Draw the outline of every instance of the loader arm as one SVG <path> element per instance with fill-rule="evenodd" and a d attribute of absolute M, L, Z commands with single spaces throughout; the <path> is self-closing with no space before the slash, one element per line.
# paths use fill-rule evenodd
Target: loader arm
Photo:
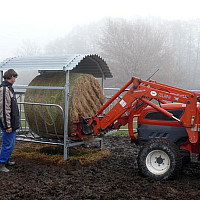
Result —
<path fill-rule="evenodd" d="M 93 133 L 94 135 L 98 134 L 102 132 L 107 132 L 108 130 L 113 128 L 118 129 L 120 125 L 124 125 L 128 123 L 129 131 L 130 136 L 134 139 L 133 133 L 131 129 L 132 118 L 136 115 L 140 113 L 146 106 L 150 106 L 167 116 L 176 120 L 183 126 L 186 127 L 189 137 L 190 143 L 196 143 L 198 139 L 198 125 L 199 117 L 197 108 L 197 104 L 198 94 L 194 92 L 189 91 L 156 82 L 151 80 L 147 81 L 142 80 L 136 77 L 134 77 L 126 83 L 115 95 L 98 110 L 96 115 L 89 120 L 88 124 L 93 127 Z M 152 100 L 154 99 L 163 103 L 172 102 L 177 102 L 182 103 L 185 108 L 185 111 L 181 119 L 176 118 L 173 114 L 162 108 L 162 105 L 156 105 Z M 114 106 L 108 113 L 102 116 L 102 112 L 121 94 L 130 87 L 130 88 L 118 102 Z"/>

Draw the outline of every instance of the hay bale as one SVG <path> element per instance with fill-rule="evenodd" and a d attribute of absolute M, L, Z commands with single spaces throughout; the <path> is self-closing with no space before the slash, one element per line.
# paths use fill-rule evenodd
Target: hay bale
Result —
<path fill-rule="evenodd" d="M 70 94 L 69 101 L 69 126 L 68 130 L 69 136 L 71 136 L 71 132 L 75 130 L 76 126 L 72 125 L 72 121 L 78 119 L 78 114 L 82 114 L 86 117 L 94 116 L 97 110 L 104 104 L 105 98 L 102 88 L 98 81 L 91 75 L 86 74 L 70 73 L 69 84 L 69 90 Z M 25 109 L 27 113 L 27 119 L 31 130 L 35 133 L 42 137 L 57 136 L 60 138 L 63 138 L 64 126 L 62 118 L 63 118 L 62 114 L 59 108 L 53 107 L 46 107 L 26 105 Z M 61 106 L 65 111 L 65 91 L 61 90 L 27 89 L 25 96 L 25 102 L 39 103 L 52 104 L 57 104 Z M 61 87 L 65 86 L 65 81 L 66 81 L 64 72 L 59 72 L 55 73 L 45 73 L 38 76 L 33 79 L 29 85 L 30 86 L 56 86 Z M 44 124 L 44 117 L 46 122 Z M 37 124 L 34 122 L 37 121 Z"/>

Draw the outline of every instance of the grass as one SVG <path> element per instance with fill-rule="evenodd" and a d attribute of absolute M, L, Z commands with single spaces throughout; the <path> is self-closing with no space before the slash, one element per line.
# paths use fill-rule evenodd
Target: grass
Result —
<path fill-rule="evenodd" d="M 50 162 L 59 165 L 64 165 L 74 160 L 78 161 L 81 164 L 86 164 L 95 162 L 111 155 L 110 151 L 107 149 L 103 149 L 102 151 L 97 148 L 93 148 L 73 147 L 69 148 L 69 156 L 67 161 L 64 161 L 63 154 L 63 146 L 53 145 L 43 144 L 31 143 L 19 142 L 19 140 L 16 144 L 15 148 L 12 155 L 15 158 L 19 157 L 25 159 L 36 160 L 42 162 Z"/>
<path fill-rule="evenodd" d="M 38 151 L 43 154 L 48 155 L 62 155 L 64 154 L 63 147 L 61 146 L 47 146 L 40 148 Z M 86 149 L 88 150 L 81 148 L 70 148 L 69 151 L 69 156 L 71 157 L 75 157 L 84 156 L 90 154 L 96 153 L 99 150 L 96 150 L 92 149 L 94 150 Z"/>
<path fill-rule="evenodd" d="M 57 155 L 55 154 L 63 155 L 63 148 L 58 146 L 59 147 L 55 146 L 57 147 L 53 146 L 47 146 L 40 148 L 38 151 L 43 154 L 50 155 Z"/>
<path fill-rule="evenodd" d="M 112 133 L 111 136 L 129 136 L 128 128 L 128 124 L 126 124 L 126 125 L 121 127 L 118 131 Z M 134 118 L 133 121 L 133 129 L 137 129 L 137 118 Z M 121 129 L 128 129 L 126 130 L 119 130 Z"/>
<path fill-rule="evenodd" d="M 111 136 L 129 136 L 129 135 L 128 131 L 119 131 L 121 130 L 117 131 L 110 135 Z"/>

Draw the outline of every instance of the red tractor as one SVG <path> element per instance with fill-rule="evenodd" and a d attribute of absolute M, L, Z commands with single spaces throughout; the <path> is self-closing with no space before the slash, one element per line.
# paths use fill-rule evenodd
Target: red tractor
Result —
<path fill-rule="evenodd" d="M 182 163 L 191 161 L 195 162 L 199 161 L 200 146 L 199 141 L 199 120 L 200 106 L 198 93 L 193 92 L 170 86 L 153 81 L 145 81 L 133 76 L 109 101 L 108 101 L 97 111 L 96 115 L 90 118 L 85 118 L 80 115 L 78 127 L 74 134 L 78 134 L 79 136 L 91 134 L 96 135 L 102 133 L 106 133 L 113 129 L 118 129 L 122 126 L 128 124 L 129 134 L 132 141 L 140 147 L 138 158 L 138 165 L 139 169 L 144 175 L 158 180 L 167 179 L 176 176 L 180 171 Z M 127 89 L 129 89 L 107 114 L 102 114 L 105 109 Z M 137 117 L 137 131 L 133 131 L 133 119 Z"/>

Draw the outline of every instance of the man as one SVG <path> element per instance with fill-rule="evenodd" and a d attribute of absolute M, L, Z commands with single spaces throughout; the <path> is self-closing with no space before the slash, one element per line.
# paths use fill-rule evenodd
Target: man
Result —
<path fill-rule="evenodd" d="M 19 127 L 19 112 L 15 95 L 14 90 L 12 86 L 14 83 L 18 75 L 13 69 L 9 69 L 9 70 L 5 72 L 3 76 L 4 80 L 2 84 L 0 87 L 0 124 L 2 131 L 2 144 L 0 156 L 0 171 L 7 172 L 10 170 L 5 167 L 7 166 L 11 166 L 15 164 L 15 162 L 11 160 L 11 155 L 13 151 L 15 145 L 16 137 L 16 131 Z"/>

